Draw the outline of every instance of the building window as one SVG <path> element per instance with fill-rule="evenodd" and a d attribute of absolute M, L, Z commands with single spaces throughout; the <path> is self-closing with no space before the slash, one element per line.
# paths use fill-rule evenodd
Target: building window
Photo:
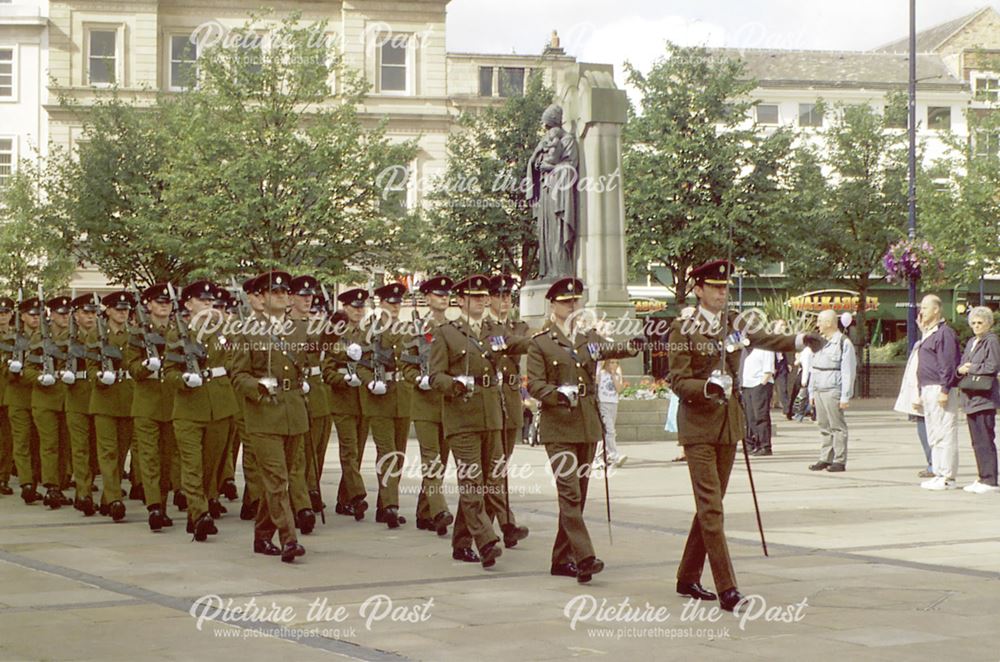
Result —
<path fill-rule="evenodd" d="M 493 77 L 494 67 L 479 67 L 479 96 L 489 97 L 493 97 Z"/>
<path fill-rule="evenodd" d="M 975 154 L 980 157 L 995 157 L 1000 156 L 1000 132 L 980 130 L 975 133 L 974 142 Z"/>
<path fill-rule="evenodd" d="M 823 123 L 823 115 L 814 103 L 799 103 L 799 127 L 822 127 Z"/>
<path fill-rule="evenodd" d="M 777 104 L 758 104 L 756 107 L 756 120 L 758 124 L 777 125 L 779 122 L 779 109 Z"/>
<path fill-rule="evenodd" d="M 975 99 L 982 101 L 995 102 L 1000 100 L 1000 78 L 990 77 L 977 77 L 975 80 Z"/>
<path fill-rule="evenodd" d="M 14 162 L 14 138 L 0 138 L 0 190 L 6 188 L 13 172 Z"/>
<path fill-rule="evenodd" d="M 935 130 L 950 130 L 951 126 L 951 107 L 941 107 L 929 106 L 927 111 L 928 117 L 928 128 Z"/>
<path fill-rule="evenodd" d="M 504 97 L 522 96 L 524 91 L 525 72 L 524 68 L 504 67 L 499 70 L 499 96 Z"/>
<path fill-rule="evenodd" d="M 184 90 L 195 86 L 197 77 L 197 45 L 187 36 L 170 36 L 170 78 L 169 87 L 174 90 Z"/>
<path fill-rule="evenodd" d="M 391 92 L 406 93 L 408 88 L 407 80 L 408 41 L 395 35 L 380 46 L 380 91 L 385 92 Z"/>
<path fill-rule="evenodd" d="M 14 52 L 14 48 L 0 48 L 0 99 L 14 99 L 14 73 L 15 69 Z"/>
<path fill-rule="evenodd" d="M 116 83 L 117 57 L 117 30 L 91 30 L 89 34 L 88 69 L 88 80 L 91 85 L 110 85 Z"/>

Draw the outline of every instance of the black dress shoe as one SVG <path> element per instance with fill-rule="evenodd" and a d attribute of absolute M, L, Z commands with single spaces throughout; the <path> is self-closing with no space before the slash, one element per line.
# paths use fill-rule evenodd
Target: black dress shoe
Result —
<path fill-rule="evenodd" d="M 499 544 L 499 540 L 495 540 L 483 546 L 480 550 L 481 562 L 483 568 L 490 568 L 496 564 L 496 559 L 502 555 L 502 549 Z"/>
<path fill-rule="evenodd" d="M 247 521 L 254 520 L 256 517 L 256 513 L 258 505 L 257 501 L 250 502 L 244 501 L 241 507 L 240 514 L 240 520 Z"/>
<path fill-rule="evenodd" d="M 108 505 L 103 503 L 102 503 L 99 508 L 99 514 L 103 516 L 107 516 L 110 514 L 110 510 Z"/>
<path fill-rule="evenodd" d="M 218 499 L 208 499 L 208 509 L 212 519 L 220 519 L 224 513 L 229 512 L 221 503 Z"/>
<path fill-rule="evenodd" d="M 3 480 L 0 484 L 0 495 L 13 495 L 13 489 L 9 487 L 8 482 Z"/>
<path fill-rule="evenodd" d="M 384 510 L 380 508 L 376 509 L 375 519 L 376 523 L 385 523 Z"/>
<path fill-rule="evenodd" d="M 92 516 L 96 511 L 96 507 L 93 500 L 89 495 L 80 500 L 79 506 L 79 510 L 86 516 Z"/>
<path fill-rule="evenodd" d="M 299 511 L 296 516 L 296 526 L 304 536 L 311 533 L 315 527 L 316 520 L 315 515 L 310 509 L 306 508 Z"/>
<path fill-rule="evenodd" d="M 807 467 L 812 471 L 819 471 L 827 469 L 831 464 L 824 461 L 821 461 Z"/>
<path fill-rule="evenodd" d="M 511 548 L 517 545 L 518 541 L 525 539 L 529 535 L 529 531 L 527 527 L 508 524 L 502 527 L 503 533 L 503 539 L 505 547 Z"/>
<path fill-rule="evenodd" d="M 127 497 L 131 500 L 144 501 L 145 499 L 144 490 L 142 484 L 132 484 Z"/>
<path fill-rule="evenodd" d="M 253 553 L 262 554 L 272 556 L 277 556 L 281 554 L 281 549 L 274 544 L 271 540 L 254 540 L 253 545 Z"/>
<path fill-rule="evenodd" d="M 478 563 L 481 559 L 470 547 L 463 547 L 461 548 L 454 548 L 452 556 L 454 560 L 472 563 Z"/>
<path fill-rule="evenodd" d="M 163 528 L 168 528 L 173 526 L 173 520 L 167 515 L 166 510 L 165 504 L 162 505 L 161 512 L 161 520 Z"/>
<path fill-rule="evenodd" d="M 162 512 L 158 507 L 154 507 L 149 510 L 148 525 L 151 531 L 159 531 L 164 527 Z"/>
<path fill-rule="evenodd" d="M 363 495 L 353 500 L 350 505 L 353 512 L 352 513 L 356 521 L 360 521 L 364 519 L 368 506 Z"/>
<path fill-rule="evenodd" d="M 191 531 L 193 534 L 195 541 L 202 542 L 206 541 L 208 536 L 211 532 L 211 529 L 215 528 L 214 522 L 209 514 L 205 512 L 191 527 Z"/>
<path fill-rule="evenodd" d="M 739 591 L 734 587 L 722 592 L 719 597 L 720 601 L 720 605 L 723 610 L 733 612 L 738 604 L 745 598 Z"/>
<path fill-rule="evenodd" d="M 109 513 L 115 523 L 121 521 L 125 518 L 126 510 L 126 505 L 121 501 L 114 501 L 109 506 Z"/>
<path fill-rule="evenodd" d="M 305 554 L 305 550 L 303 546 L 296 542 L 289 542 L 282 547 L 281 554 L 281 561 L 287 563 L 293 562 L 296 557 L 302 556 Z"/>
<path fill-rule="evenodd" d="M 831 463 L 827 470 L 829 472 L 842 472 L 846 471 L 846 466 L 841 463 Z"/>
<path fill-rule="evenodd" d="M 416 528 L 419 530 L 434 530 L 433 520 L 426 518 L 416 517 Z"/>
<path fill-rule="evenodd" d="M 448 533 L 448 528 L 454 521 L 454 517 L 449 511 L 443 511 L 437 514 L 432 522 L 431 527 L 439 536 L 446 536 Z"/>
<path fill-rule="evenodd" d="M 601 572 L 604 568 L 604 562 L 595 557 L 589 557 L 578 562 L 578 570 L 577 579 L 578 583 L 585 583 L 590 581 L 593 575 Z"/>
<path fill-rule="evenodd" d="M 29 505 L 42 498 L 42 496 L 35 490 L 35 486 L 31 483 L 27 483 L 21 487 L 21 497 L 25 504 Z"/>
<path fill-rule="evenodd" d="M 48 507 L 53 510 L 61 508 L 63 505 L 67 505 L 67 500 L 63 493 L 58 488 L 50 488 L 45 495 L 45 502 Z"/>
<path fill-rule="evenodd" d="M 399 527 L 401 523 L 405 522 L 405 520 L 401 519 L 398 513 L 398 507 L 387 507 L 383 513 L 384 521 L 389 529 L 394 529 Z"/>
<path fill-rule="evenodd" d="M 220 487 L 221 494 L 230 501 L 234 501 L 238 499 L 238 490 L 235 481 L 232 479 L 226 479 Z"/>
<path fill-rule="evenodd" d="M 717 595 L 704 587 L 699 583 L 686 583 L 678 582 L 676 586 L 676 592 L 681 595 L 685 595 L 697 599 L 709 601 L 717 600 Z"/>
<path fill-rule="evenodd" d="M 556 576 L 577 577 L 578 573 L 578 569 L 575 563 L 571 562 L 561 563 L 552 565 L 550 569 L 550 574 Z"/>
<path fill-rule="evenodd" d="M 174 495 L 173 504 L 181 511 L 186 511 L 188 504 L 187 499 L 183 492 L 179 491 L 175 491 Z"/>
<path fill-rule="evenodd" d="M 320 492 L 317 490 L 309 490 L 309 496 L 313 511 L 320 511 L 325 510 L 326 505 L 322 500 Z"/>

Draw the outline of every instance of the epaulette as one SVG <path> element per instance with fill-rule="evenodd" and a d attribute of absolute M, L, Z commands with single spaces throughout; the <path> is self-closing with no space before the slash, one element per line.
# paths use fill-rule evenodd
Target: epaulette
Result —
<path fill-rule="evenodd" d="M 548 328 L 544 328 L 534 333 L 531 337 L 534 338 L 547 334 L 549 330 Z"/>

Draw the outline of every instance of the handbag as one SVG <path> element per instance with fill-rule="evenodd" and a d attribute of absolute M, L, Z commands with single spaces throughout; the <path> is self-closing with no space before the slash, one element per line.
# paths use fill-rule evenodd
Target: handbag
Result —
<path fill-rule="evenodd" d="M 992 390 L 994 377 L 993 375 L 980 375 L 968 374 L 962 378 L 958 385 L 961 390 L 975 393 L 980 392 L 988 392 Z"/>

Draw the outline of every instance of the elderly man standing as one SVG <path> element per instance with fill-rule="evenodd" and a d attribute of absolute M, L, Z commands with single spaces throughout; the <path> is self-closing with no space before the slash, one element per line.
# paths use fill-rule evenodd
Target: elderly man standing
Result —
<path fill-rule="evenodd" d="M 857 365 L 855 350 L 850 340 L 838 330 L 836 313 L 832 310 L 824 310 L 818 315 L 817 328 L 827 343 L 812 356 L 809 388 L 810 400 L 815 409 L 822 439 L 819 461 L 809 466 L 810 470 L 817 471 L 825 469 L 830 472 L 841 472 L 846 470 L 848 431 L 844 413 L 852 397 Z"/>
<path fill-rule="evenodd" d="M 921 300 L 920 311 L 925 327 L 922 343 L 918 351 L 917 380 L 927 428 L 928 443 L 931 448 L 933 477 L 921 483 L 921 488 L 938 491 L 955 488 L 958 461 L 957 418 L 959 401 L 957 389 L 953 388 L 958 380 L 956 371 L 960 363 L 961 351 L 957 333 L 941 318 L 941 301 L 936 295 L 927 295 Z"/>

